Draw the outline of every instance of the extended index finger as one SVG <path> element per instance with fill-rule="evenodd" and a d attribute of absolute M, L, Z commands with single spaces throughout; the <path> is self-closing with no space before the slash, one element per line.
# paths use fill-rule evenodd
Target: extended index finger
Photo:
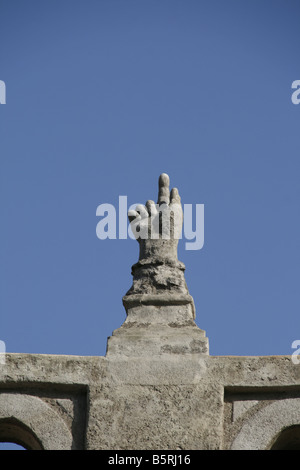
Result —
<path fill-rule="evenodd" d="M 169 177 L 166 173 L 162 173 L 159 178 L 159 186 L 158 203 L 159 205 L 163 203 L 169 204 L 170 200 L 170 195 L 169 184 L 170 182 Z"/>

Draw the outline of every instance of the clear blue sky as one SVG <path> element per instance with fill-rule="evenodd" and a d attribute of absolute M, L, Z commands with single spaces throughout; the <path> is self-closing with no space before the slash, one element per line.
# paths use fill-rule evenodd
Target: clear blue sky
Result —
<path fill-rule="evenodd" d="M 133 240 L 99 240 L 96 236 L 96 207 L 103 202 L 118 205 L 119 195 L 127 195 L 129 204 L 157 198 L 157 177 L 163 171 L 170 175 L 171 185 L 179 188 L 183 203 L 205 204 L 205 244 L 201 251 L 186 251 L 180 242 L 179 257 L 186 265 L 186 281 L 195 302 L 197 324 L 207 332 L 211 355 L 279 355 L 292 353 L 291 343 L 300 337 L 299 241 L 300 107 L 291 103 L 291 83 L 300 78 L 300 3 L 292 0 L 43 0 L 0 0 L 0 79 L 5 81 L 7 89 L 6 105 L 0 105 L 0 193 L 1 215 L 0 273 L 1 303 L 0 336 L 9 352 L 85 355 L 105 355 L 107 337 L 126 320 L 121 298 L 131 286 L 131 265 L 138 260 L 138 243 Z"/>

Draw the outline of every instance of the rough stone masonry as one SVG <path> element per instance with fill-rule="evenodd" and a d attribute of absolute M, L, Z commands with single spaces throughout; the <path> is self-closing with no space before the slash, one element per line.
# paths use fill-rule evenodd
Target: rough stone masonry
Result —
<path fill-rule="evenodd" d="M 132 267 L 133 285 L 122 299 L 127 314 L 125 322 L 108 338 L 106 355 L 102 357 L 90 357 L 25 354 L 7 354 L 5 364 L 0 366 L 0 441 L 10 441 L 18 443 L 29 449 L 86 449 L 135 450 L 150 449 L 157 450 L 300 449 L 300 365 L 293 363 L 290 356 L 238 357 L 218 357 L 209 355 L 208 337 L 195 323 L 195 306 L 186 284 L 184 275 L 185 267 L 177 258 L 178 232 L 182 223 L 182 209 L 178 189 L 169 190 L 169 177 L 163 173 L 159 179 L 158 206 L 149 200 L 144 207 L 128 213 L 130 223 L 136 224 L 136 234 L 149 233 L 148 237 L 137 236 L 139 247 L 139 259 Z M 164 237 L 166 227 L 171 236 Z M 163 220 L 169 221 L 165 227 Z"/>

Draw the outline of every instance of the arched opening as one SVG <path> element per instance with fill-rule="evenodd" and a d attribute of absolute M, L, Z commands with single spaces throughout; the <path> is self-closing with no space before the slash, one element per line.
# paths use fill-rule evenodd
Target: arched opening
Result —
<path fill-rule="evenodd" d="M 24 448 L 28 450 L 42 450 L 42 445 L 32 431 L 28 427 L 18 420 L 14 418 L 5 418 L 0 420 L 0 442 L 5 444 L 6 449 L 9 450 L 8 448 L 14 446 L 11 444 L 15 444 Z M 3 450 L 4 445 L 2 445 Z"/>
<path fill-rule="evenodd" d="M 300 425 L 295 425 L 284 429 L 277 437 L 275 443 L 272 445 L 271 450 L 300 450 Z"/>
<path fill-rule="evenodd" d="M 72 444 L 73 436 L 65 422 L 55 410 L 40 398 L 31 395 L 10 393 L 0 393 L 0 442 L 12 442 L 20 445 L 29 450 L 68 450 L 72 448 Z"/>
<path fill-rule="evenodd" d="M 12 451 L 19 450 L 27 450 L 26 448 L 18 444 L 11 442 L 0 442 L 0 451 L 5 450 L 14 450 Z"/>

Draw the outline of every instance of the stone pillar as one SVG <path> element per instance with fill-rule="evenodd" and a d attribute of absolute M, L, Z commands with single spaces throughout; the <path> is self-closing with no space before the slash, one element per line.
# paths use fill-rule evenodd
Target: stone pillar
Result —
<path fill-rule="evenodd" d="M 130 211 L 128 215 L 132 230 L 139 244 L 139 261 L 132 266 L 133 285 L 122 299 L 127 314 L 127 318 L 121 327 L 113 332 L 112 336 L 108 339 L 107 356 L 143 356 L 177 354 L 208 354 L 208 341 L 203 330 L 198 327 L 195 322 L 195 308 L 193 299 L 188 290 L 184 276 L 185 266 L 177 258 L 177 248 L 182 228 L 183 216 L 180 197 L 176 188 L 169 191 L 169 176 L 163 173 L 159 179 L 159 191 L 157 204 L 150 200 L 144 206 L 138 205 L 135 211 Z"/>

